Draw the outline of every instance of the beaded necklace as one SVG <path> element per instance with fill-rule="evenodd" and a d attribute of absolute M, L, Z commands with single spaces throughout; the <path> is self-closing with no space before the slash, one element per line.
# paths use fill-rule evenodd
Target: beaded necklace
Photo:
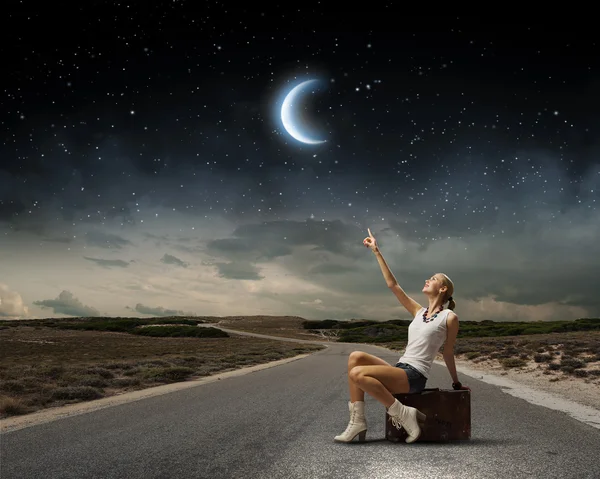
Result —
<path fill-rule="evenodd" d="M 428 309 L 427 307 L 425 311 L 423 314 L 423 322 L 428 323 L 434 320 L 438 315 L 440 313 L 444 310 L 443 306 L 442 304 L 439 308 L 439 309 L 431 318 L 427 318 Z"/>

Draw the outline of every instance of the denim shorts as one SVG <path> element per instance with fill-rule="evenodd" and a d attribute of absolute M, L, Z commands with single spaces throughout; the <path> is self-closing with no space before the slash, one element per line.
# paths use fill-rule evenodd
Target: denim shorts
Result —
<path fill-rule="evenodd" d="M 409 394 L 420 393 L 425 387 L 427 379 L 424 375 L 412 366 L 408 364 L 402 362 L 398 362 L 395 366 L 404 370 L 408 376 L 409 386 Z"/>

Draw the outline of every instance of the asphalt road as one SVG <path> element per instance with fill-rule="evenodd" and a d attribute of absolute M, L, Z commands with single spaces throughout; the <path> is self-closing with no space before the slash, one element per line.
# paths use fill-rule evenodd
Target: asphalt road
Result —
<path fill-rule="evenodd" d="M 458 375 L 472 390 L 472 440 L 444 443 L 392 443 L 384 439 L 385 416 L 384 407 L 367 397 L 366 412 L 369 427 L 366 443 L 339 444 L 332 438 L 344 430 L 348 420 L 346 366 L 347 356 L 357 345 L 331 344 L 327 349 L 297 361 L 244 375 L 22 429 L 0 434 L 0 475 L 1 479 L 116 478 L 248 478 L 263 479 L 370 478 L 525 478 L 600 479 L 600 431 L 566 415 L 506 394 L 498 387 Z M 450 378 L 444 367 L 434 365 L 428 387 L 449 387 Z M 398 355 L 375 347 L 360 347 L 394 363 Z"/>

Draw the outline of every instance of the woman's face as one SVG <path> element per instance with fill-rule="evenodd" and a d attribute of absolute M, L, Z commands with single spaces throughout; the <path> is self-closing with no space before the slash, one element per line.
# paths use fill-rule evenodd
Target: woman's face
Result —
<path fill-rule="evenodd" d="M 422 291 L 429 294 L 434 295 L 439 294 L 441 288 L 445 287 L 441 275 L 435 274 L 425 281 L 425 284 Z"/>

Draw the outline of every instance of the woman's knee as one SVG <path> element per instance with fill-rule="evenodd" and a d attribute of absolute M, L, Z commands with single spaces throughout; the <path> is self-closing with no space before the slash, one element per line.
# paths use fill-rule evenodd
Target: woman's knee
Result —
<path fill-rule="evenodd" d="M 355 365 L 361 363 L 361 361 L 365 359 L 366 355 L 364 352 L 360 351 L 354 351 L 349 354 L 348 362 L 349 364 L 353 364 Z"/>
<path fill-rule="evenodd" d="M 363 367 L 361 366 L 353 366 L 349 371 L 348 375 L 351 380 L 356 383 L 359 382 L 360 379 L 363 373 Z"/>

